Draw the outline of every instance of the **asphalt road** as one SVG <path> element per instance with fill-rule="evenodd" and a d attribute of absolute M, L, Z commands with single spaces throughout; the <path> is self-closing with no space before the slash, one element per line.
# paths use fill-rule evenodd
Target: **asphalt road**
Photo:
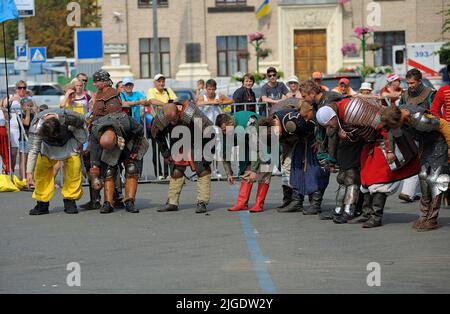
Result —
<path fill-rule="evenodd" d="M 148 184 L 139 186 L 137 205 L 142 213 L 135 215 L 120 211 L 105 216 L 94 211 L 82 212 L 75 216 L 65 215 L 62 206 L 62 198 L 58 189 L 51 204 L 51 215 L 31 218 L 27 213 L 34 205 L 30 192 L 0 194 L 0 293 L 131 293 L 248 294 L 271 293 L 287 294 L 302 293 L 450 293 L 450 210 L 442 209 L 440 221 L 442 227 L 435 232 L 419 233 L 411 229 L 411 224 L 418 216 L 418 204 L 402 204 L 395 195 L 388 200 L 384 227 L 367 231 L 356 225 L 339 225 L 299 214 L 279 214 L 274 209 L 280 202 L 282 195 L 280 178 L 274 178 L 265 207 L 266 211 L 262 214 L 230 213 L 225 209 L 234 202 L 237 186 L 232 188 L 223 182 L 213 182 L 209 215 L 195 215 L 196 183 L 188 182 L 182 194 L 182 210 L 174 213 L 157 213 L 156 208 L 166 200 L 167 185 Z M 367 277 L 374 278 L 366 266 L 374 261 L 380 266 L 380 286 L 369 287 Z M 73 279 L 73 268 L 67 270 L 67 265 L 73 261 L 80 265 L 80 287 L 68 287 L 66 277 Z M 332 184 L 326 193 L 325 208 L 332 208 L 336 185 Z M 80 205 L 89 198 L 87 192 Z"/>

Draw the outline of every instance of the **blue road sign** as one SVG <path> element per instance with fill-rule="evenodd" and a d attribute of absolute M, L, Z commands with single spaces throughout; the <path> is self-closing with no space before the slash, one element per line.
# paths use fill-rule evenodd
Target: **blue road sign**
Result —
<path fill-rule="evenodd" d="M 30 62 L 33 63 L 45 63 L 47 59 L 46 47 L 30 47 Z"/>
<path fill-rule="evenodd" d="M 103 48 L 102 29 L 75 29 L 75 55 L 77 60 L 101 60 L 103 57 Z"/>
<path fill-rule="evenodd" d="M 28 57 L 28 43 L 27 41 L 17 40 L 15 42 L 15 56 L 16 60 L 23 61 L 27 61 Z"/>

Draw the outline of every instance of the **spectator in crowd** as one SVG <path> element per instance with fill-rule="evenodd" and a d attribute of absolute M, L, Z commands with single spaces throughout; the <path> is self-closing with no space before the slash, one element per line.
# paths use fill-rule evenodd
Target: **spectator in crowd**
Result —
<path fill-rule="evenodd" d="M 206 88 L 207 94 L 202 97 L 197 98 L 197 106 L 199 106 L 201 111 L 209 118 L 212 123 L 215 123 L 216 118 L 222 111 L 220 106 L 232 104 L 234 101 L 226 96 L 220 93 L 216 93 L 217 87 L 217 81 L 211 79 L 206 82 Z"/>
<path fill-rule="evenodd" d="M 299 80 L 297 76 L 292 76 L 288 78 L 287 83 L 287 84 L 289 88 L 289 93 L 285 96 L 288 98 L 295 98 L 302 99 L 301 93 L 299 89 L 299 84 L 300 84 Z"/>
<path fill-rule="evenodd" d="M 65 88 L 65 95 L 61 98 L 60 107 L 62 109 L 68 109 L 76 112 L 82 115 L 84 115 L 89 112 L 90 108 L 91 96 L 90 97 L 83 87 L 83 82 L 76 78 L 69 83 Z"/>
<path fill-rule="evenodd" d="M 37 112 L 37 106 L 33 100 L 27 94 L 27 83 L 21 80 L 16 83 L 16 93 L 9 98 L 10 108 L 10 114 L 9 118 L 11 151 L 11 164 L 12 168 L 11 171 L 14 172 L 18 152 L 20 153 L 19 170 L 20 171 L 19 178 L 21 180 L 25 178 L 25 167 L 27 155 L 27 140 L 29 127 L 32 120 Z M 8 100 L 5 98 L 2 105 L 6 109 L 8 105 Z"/>
<path fill-rule="evenodd" d="M 380 93 L 381 97 L 385 97 L 389 98 L 392 105 L 396 105 L 402 96 L 404 91 L 401 87 L 401 80 L 399 76 L 394 73 L 387 76 L 387 85 L 381 89 Z M 384 105 L 388 105 L 386 102 Z"/>
<path fill-rule="evenodd" d="M 359 91 L 359 95 L 364 96 L 371 96 L 373 91 L 371 84 L 372 83 L 367 82 L 363 82 L 361 86 Z"/>
<path fill-rule="evenodd" d="M 6 107 L 0 106 L 0 156 L 2 163 L 2 168 L 0 173 L 4 173 L 8 174 L 10 170 L 9 169 L 9 153 L 8 134 L 6 121 L 8 120 L 8 115 Z"/>
<path fill-rule="evenodd" d="M 195 96 L 197 98 L 206 95 L 205 82 L 203 79 L 201 79 L 197 81 L 197 86 Z"/>
<path fill-rule="evenodd" d="M 213 123 L 215 123 L 217 116 L 222 113 L 222 108 L 219 106 L 230 105 L 235 101 L 220 93 L 216 93 L 217 87 L 217 81 L 211 79 L 206 82 L 206 88 L 207 94 L 202 97 L 197 98 L 197 105 L 206 117 Z M 218 163 L 217 158 L 213 161 L 214 165 L 212 175 L 215 178 L 221 178 L 221 175 L 218 170 Z M 220 154 L 220 147 L 217 148 L 216 154 Z"/>
<path fill-rule="evenodd" d="M 444 84 L 449 84 L 450 82 L 450 65 L 445 66 L 447 67 L 442 68 L 439 72 L 442 76 L 442 80 Z"/>
<path fill-rule="evenodd" d="M 83 73 L 78 73 L 75 78 L 81 81 L 82 83 L 83 81 L 83 87 L 84 91 L 88 92 L 87 91 L 88 78 L 87 74 Z"/>
<path fill-rule="evenodd" d="M 151 102 L 152 106 L 146 108 L 146 113 L 156 116 L 156 107 L 161 107 L 169 103 L 173 103 L 178 100 L 176 95 L 171 88 L 166 88 L 166 77 L 162 74 L 157 74 L 154 78 L 154 88 L 149 89 L 147 93 L 147 99 Z M 168 164 L 163 163 L 164 167 L 162 169 L 156 154 L 157 148 L 157 144 L 155 140 L 149 134 L 150 130 L 147 130 L 149 138 L 151 142 L 153 155 L 152 159 L 154 168 L 155 176 L 160 180 L 169 176 L 168 171 Z M 163 174 L 159 175 L 157 169 L 161 170 Z"/>
<path fill-rule="evenodd" d="M 120 82 L 117 82 L 115 86 L 117 91 L 120 93 L 120 92 L 124 92 L 124 86 L 123 81 L 118 81 Z"/>
<path fill-rule="evenodd" d="M 255 83 L 255 79 L 253 75 L 248 73 L 243 76 L 242 81 L 242 86 L 233 93 L 233 99 L 236 104 L 255 103 L 257 102 L 255 93 L 252 89 Z M 236 108 L 236 112 L 247 110 L 248 111 L 256 112 L 256 105 L 247 105 L 247 108 L 243 105 L 237 105 Z"/>
<path fill-rule="evenodd" d="M 339 82 L 338 86 L 337 86 L 332 90 L 335 92 L 339 94 L 343 97 L 348 97 L 356 95 L 357 93 L 351 88 L 349 79 L 345 78 L 342 78 Z"/>
<path fill-rule="evenodd" d="M 313 72 L 312 75 L 312 80 L 320 86 L 321 86 L 322 90 L 325 91 L 329 91 L 329 88 L 327 86 L 323 85 L 323 76 L 321 72 Z"/>
<path fill-rule="evenodd" d="M 134 87 L 134 81 L 128 77 L 123 80 L 123 84 L 124 92 L 120 93 L 121 98 L 123 107 L 129 107 L 131 110 L 131 115 L 137 123 L 142 123 L 143 109 L 147 102 L 145 95 L 139 91 L 133 91 Z"/>
<path fill-rule="evenodd" d="M 271 106 L 272 112 L 277 112 L 277 105 L 280 100 L 286 99 L 286 95 L 290 92 L 284 83 L 278 82 L 279 77 L 277 71 L 274 67 L 270 67 L 267 71 L 267 76 L 269 80 L 265 85 L 264 84 L 261 91 L 262 95 L 261 100 L 266 103 L 267 103 Z"/>

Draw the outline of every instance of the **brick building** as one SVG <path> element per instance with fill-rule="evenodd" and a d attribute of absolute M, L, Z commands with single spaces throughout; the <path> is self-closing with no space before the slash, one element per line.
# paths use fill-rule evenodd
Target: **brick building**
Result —
<path fill-rule="evenodd" d="M 256 71 L 255 49 L 248 41 L 247 35 L 257 31 L 263 32 L 267 39 L 263 46 L 272 49 L 272 54 L 261 62 L 262 69 L 272 65 L 284 71 L 286 75 L 296 74 L 305 79 L 313 69 L 332 74 L 343 67 L 361 64 L 361 54 L 344 58 L 340 50 L 345 43 L 356 43 L 359 47 L 359 41 L 354 35 L 354 27 L 376 23 L 374 36 L 370 40 L 380 44 L 383 48 L 375 53 L 370 50 L 366 56 L 369 64 L 392 65 L 392 46 L 409 42 L 436 42 L 448 40 L 448 36 L 441 34 L 444 19 L 440 11 L 450 8 L 450 0 L 377 0 L 353 0 L 341 5 L 338 0 L 270 0 L 271 14 L 258 21 L 254 13 L 263 0 L 158 0 L 158 35 L 160 42 L 160 61 L 163 73 L 169 77 L 183 79 L 209 75 L 213 77 L 230 76 L 236 72 Z M 121 64 L 127 64 L 136 78 L 150 78 L 157 72 L 152 64 L 152 15 L 151 0 L 109 0 L 102 5 L 102 22 L 105 50 L 105 65 L 110 63 L 112 53 L 119 53 Z"/>

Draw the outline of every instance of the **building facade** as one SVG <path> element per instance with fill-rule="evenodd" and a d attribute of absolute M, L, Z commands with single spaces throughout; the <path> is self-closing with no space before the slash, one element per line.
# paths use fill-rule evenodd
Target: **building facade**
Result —
<path fill-rule="evenodd" d="M 441 32 L 444 19 L 442 11 L 450 9 L 450 0 L 386 0 L 382 1 L 362 0 L 343 1 L 333 0 L 270 0 L 271 14 L 259 20 L 254 15 L 263 0 L 158 0 L 158 33 L 160 48 L 159 59 L 161 70 L 155 68 L 153 55 L 152 0 L 109 0 L 102 5 L 102 23 L 104 43 L 104 63 L 109 66 L 112 57 L 119 58 L 121 64 L 129 65 L 135 78 L 152 78 L 156 72 L 162 72 L 168 77 L 181 79 L 231 76 L 237 72 L 256 71 L 255 49 L 249 41 L 248 34 L 260 31 L 267 37 L 262 47 L 272 49 L 271 55 L 260 62 L 261 72 L 270 65 L 280 69 L 287 75 L 295 74 L 305 80 L 313 70 L 327 73 L 334 73 L 341 68 L 361 64 L 362 58 L 360 50 L 356 55 L 344 56 L 341 51 L 342 45 L 353 43 L 360 47 L 360 41 L 355 37 L 354 29 L 359 26 L 373 26 L 374 32 L 369 41 L 370 45 L 375 42 L 380 49 L 365 53 L 369 65 L 392 65 L 392 46 L 415 42 L 434 42 L 447 41 L 449 37 Z"/>

